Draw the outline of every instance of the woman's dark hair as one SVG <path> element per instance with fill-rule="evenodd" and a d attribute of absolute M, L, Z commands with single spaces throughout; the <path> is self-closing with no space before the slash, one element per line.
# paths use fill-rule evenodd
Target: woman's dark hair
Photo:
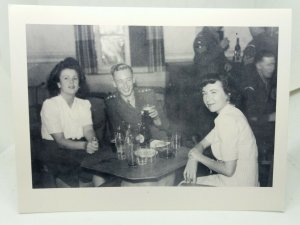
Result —
<path fill-rule="evenodd" d="M 201 83 L 200 85 L 201 91 L 205 86 L 209 84 L 213 84 L 217 81 L 220 81 L 222 85 L 224 92 L 229 96 L 229 100 L 232 105 L 233 103 L 236 107 L 240 108 L 241 104 L 241 101 L 242 97 L 240 92 L 235 82 L 231 77 L 232 76 L 221 74 L 207 74 L 201 79 Z"/>
<path fill-rule="evenodd" d="M 58 82 L 59 84 L 61 72 L 65 69 L 72 69 L 76 71 L 78 75 L 79 82 L 79 86 L 80 88 L 76 94 L 77 97 L 79 97 L 83 98 L 87 91 L 86 79 L 83 71 L 80 66 L 78 61 L 75 59 L 71 57 L 67 57 L 62 61 L 59 62 L 51 71 L 47 81 L 47 88 L 51 97 L 57 96 L 60 92 L 60 90 L 57 84 Z"/>

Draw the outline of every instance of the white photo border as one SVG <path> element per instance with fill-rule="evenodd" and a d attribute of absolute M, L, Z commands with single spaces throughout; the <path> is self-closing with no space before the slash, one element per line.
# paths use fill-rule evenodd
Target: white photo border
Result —
<path fill-rule="evenodd" d="M 285 199 L 288 117 L 291 34 L 291 10 L 287 9 L 215 9 L 169 8 L 131 8 L 48 6 L 39 6 L 9 5 L 10 44 L 11 56 L 11 73 L 13 97 L 16 149 L 19 211 L 23 213 L 36 212 L 79 211 L 106 210 L 199 210 L 257 210 L 284 211 Z M 32 189 L 28 99 L 26 36 L 26 24 L 89 25 L 98 24 L 104 25 L 141 25 L 164 26 L 264 26 L 279 27 L 278 70 L 277 95 L 275 146 L 274 164 L 273 187 L 239 188 L 232 187 L 220 188 L 198 187 L 152 187 L 104 188 Z"/>

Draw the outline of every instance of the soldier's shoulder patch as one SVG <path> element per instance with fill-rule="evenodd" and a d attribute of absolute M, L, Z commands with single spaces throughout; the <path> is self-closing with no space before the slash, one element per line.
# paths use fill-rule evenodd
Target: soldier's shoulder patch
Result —
<path fill-rule="evenodd" d="M 107 101 L 112 100 L 116 98 L 116 94 L 110 94 L 112 95 L 108 95 L 105 100 L 109 100 Z"/>
<path fill-rule="evenodd" d="M 244 89 L 244 90 L 255 91 L 255 88 L 251 86 L 246 86 Z"/>
<path fill-rule="evenodd" d="M 150 88 L 139 88 L 138 91 L 140 93 L 145 93 L 150 92 L 153 90 Z"/>

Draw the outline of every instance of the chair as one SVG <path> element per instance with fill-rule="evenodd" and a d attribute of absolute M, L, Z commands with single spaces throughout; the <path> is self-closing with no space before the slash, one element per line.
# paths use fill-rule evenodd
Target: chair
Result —
<path fill-rule="evenodd" d="M 98 97 L 88 97 L 87 100 L 89 100 L 91 104 L 91 109 L 93 124 L 94 129 L 97 137 L 100 143 L 104 141 L 106 141 L 106 137 L 108 130 L 107 119 L 105 109 L 105 104 L 103 99 Z"/>

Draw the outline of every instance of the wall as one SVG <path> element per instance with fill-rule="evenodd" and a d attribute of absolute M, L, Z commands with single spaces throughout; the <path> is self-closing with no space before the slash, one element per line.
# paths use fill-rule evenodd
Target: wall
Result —
<path fill-rule="evenodd" d="M 164 33 L 164 37 L 165 57 L 167 62 L 186 61 L 192 61 L 194 53 L 193 50 L 193 41 L 196 35 L 196 32 L 195 27 L 164 27 L 163 31 Z"/>
<path fill-rule="evenodd" d="M 192 61 L 194 54 L 193 47 L 193 43 L 194 39 L 199 32 L 204 28 L 202 27 L 164 27 L 164 39 L 166 62 L 173 62 L 180 61 L 178 62 L 187 61 Z M 248 27 L 224 27 L 224 37 L 228 38 L 230 42 L 230 45 L 228 49 L 225 53 L 227 57 L 231 58 L 233 54 L 234 48 L 236 41 L 236 33 L 240 39 L 240 45 L 243 52 L 244 47 L 245 48 L 247 44 L 252 38 L 250 33 Z"/>
<path fill-rule="evenodd" d="M 69 25 L 58 26 L 50 25 L 31 25 L 27 27 L 27 35 L 28 65 L 28 82 L 29 86 L 36 86 L 46 81 L 48 75 L 57 62 L 68 56 L 76 56 L 74 31 L 74 27 Z M 87 81 L 92 91 L 110 92 L 114 90 L 111 74 L 107 75 L 87 75 Z M 137 84 L 144 86 L 152 86 L 165 87 L 165 73 L 161 72 L 161 73 L 146 74 L 136 73 Z"/>
<path fill-rule="evenodd" d="M 38 85 L 45 81 L 47 76 L 55 64 L 57 62 L 67 56 L 76 56 L 75 46 L 74 27 L 69 25 L 60 26 L 50 25 L 29 25 L 27 28 L 27 44 L 29 64 L 28 63 L 29 85 L 32 86 Z M 193 41 L 196 35 L 200 30 L 195 27 L 164 27 L 164 36 L 165 56 L 167 62 L 185 61 L 192 62 L 194 54 L 193 49 Z M 238 33 L 241 40 L 241 47 L 244 48 L 251 38 L 247 27 L 241 28 L 225 27 L 225 36 L 229 38 L 231 45 L 226 54 L 231 57 L 232 55 L 236 37 L 236 33 Z M 101 90 L 108 91 L 112 90 L 112 80 L 110 75 L 94 75 L 86 77 L 92 91 Z M 137 82 L 142 85 L 149 86 L 165 86 L 165 73 L 155 73 L 153 74 L 136 74 Z"/>
<path fill-rule="evenodd" d="M 56 62 L 66 55 L 72 56 L 76 56 L 74 30 L 73 26 L 65 25 L 58 26 L 54 25 L 44 25 L 39 24 L 35 25 L 27 25 L 26 30 L 27 38 L 27 42 L 28 60 L 29 58 L 31 63 L 32 61 L 36 62 Z"/>

